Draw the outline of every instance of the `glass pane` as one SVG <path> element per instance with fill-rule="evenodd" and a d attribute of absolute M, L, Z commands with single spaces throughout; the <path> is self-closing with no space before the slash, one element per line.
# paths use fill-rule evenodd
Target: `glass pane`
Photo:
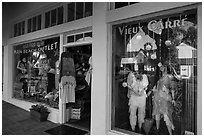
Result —
<path fill-rule="evenodd" d="M 63 7 L 59 7 L 61 8 L 58 8 L 58 23 L 56 24 L 62 24 L 63 22 Z"/>
<path fill-rule="evenodd" d="M 17 28 L 18 26 L 17 34 L 18 36 L 21 35 L 21 23 L 18 23 Z"/>
<path fill-rule="evenodd" d="M 129 133 L 168 135 L 172 133 L 176 135 L 184 134 L 183 129 L 187 130 L 196 134 L 196 110 L 197 80 L 197 28 L 197 10 L 182 11 L 181 13 L 152 17 L 149 19 L 138 20 L 126 23 L 115 25 L 112 28 L 112 40 L 113 45 L 112 50 L 112 98 L 111 129 Z M 158 130 L 156 125 L 155 118 L 160 125 Z"/>
<path fill-rule="evenodd" d="M 37 18 L 37 23 L 38 21 L 37 25 L 38 23 L 37 27 L 37 30 L 41 30 L 41 16 L 40 14 Z"/>
<path fill-rule="evenodd" d="M 28 33 L 32 32 L 31 31 L 31 19 L 28 19 Z"/>
<path fill-rule="evenodd" d="M 93 3 L 91 2 L 85 2 L 85 16 L 84 14 L 85 17 L 92 16 Z"/>
<path fill-rule="evenodd" d="M 17 24 L 15 24 L 14 27 L 14 37 L 18 36 L 17 35 Z"/>
<path fill-rule="evenodd" d="M 55 9 L 51 11 L 51 26 L 57 25 L 56 24 L 56 9 Z"/>
<path fill-rule="evenodd" d="M 23 21 L 22 24 L 22 34 L 26 33 L 25 32 L 25 21 Z"/>
<path fill-rule="evenodd" d="M 68 36 L 67 39 L 67 43 L 75 42 L 74 41 L 74 35 L 70 36 Z"/>
<path fill-rule="evenodd" d="M 57 64 L 59 57 L 59 37 L 48 39 L 42 41 L 38 41 L 30 43 L 14 46 L 14 52 L 13 50 L 14 56 L 14 69 L 13 90 L 13 94 L 12 94 L 15 99 L 23 100 L 37 104 L 38 103 L 42 103 L 50 106 L 56 108 L 58 108 L 58 102 L 59 100 L 57 90 L 58 92 L 57 79 L 55 81 L 55 64 Z M 56 96 L 55 97 L 51 99 L 52 98 L 47 99 L 47 96 L 51 94 Z"/>
<path fill-rule="evenodd" d="M 115 2 L 115 9 L 123 7 L 128 5 L 128 2 Z"/>
<path fill-rule="evenodd" d="M 88 32 L 84 34 L 86 35 L 83 37 L 92 37 L 92 32 Z"/>
<path fill-rule="evenodd" d="M 74 2 L 69 4 L 68 5 L 68 22 L 71 21 L 75 20 L 75 3 Z"/>
<path fill-rule="evenodd" d="M 130 5 L 135 4 L 140 2 L 130 2 Z"/>
<path fill-rule="evenodd" d="M 76 19 L 84 18 L 83 17 L 83 11 L 84 9 L 83 2 L 76 2 Z"/>
<path fill-rule="evenodd" d="M 50 26 L 50 12 L 46 12 L 45 15 L 45 28 L 51 27 Z"/>
<path fill-rule="evenodd" d="M 37 17 L 33 17 L 32 19 L 33 23 L 32 26 L 33 24 L 33 31 L 36 31 L 37 29 Z"/>
<path fill-rule="evenodd" d="M 77 42 L 85 40 L 83 38 L 83 34 L 77 34 L 76 37 L 75 41 Z"/>

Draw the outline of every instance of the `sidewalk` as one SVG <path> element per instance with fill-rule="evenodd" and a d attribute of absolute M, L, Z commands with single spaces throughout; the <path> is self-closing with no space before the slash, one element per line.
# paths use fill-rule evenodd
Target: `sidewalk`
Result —
<path fill-rule="evenodd" d="M 49 121 L 41 122 L 36 121 L 32 119 L 30 119 L 30 114 L 29 112 L 15 106 L 4 101 L 2 101 L 2 135 L 50 135 L 45 132 L 44 131 L 57 126 L 60 124 L 56 124 Z"/>

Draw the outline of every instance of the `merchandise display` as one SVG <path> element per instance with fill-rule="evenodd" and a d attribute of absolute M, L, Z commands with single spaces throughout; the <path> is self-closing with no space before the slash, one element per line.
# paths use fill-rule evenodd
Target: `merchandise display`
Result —
<path fill-rule="evenodd" d="M 34 103 L 39 102 L 44 103 L 51 106 L 51 107 L 58 108 L 58 89 L 55 88 L 55 72 L 56 74 L 55 66 L 53 65 L 59 58 L 58 54 L 54 54 L 58 51 L 59 45 L 58 43 L 59 39 L 57 36 L 56 38 L 46 39 L 48 40 L 38 41 L 34 42 L 20 45 L 14 47 L 14 54 L 16 61 L 16 68 L 17 68 L 15 72 L 16 78 L 14 82 L 15 84 L 13 97 L 16 98 L 32 102 Z M 52 48 L 46 48 L 50 46 L 52 44 Z M 17 60 L 20 59 L 20 61 Z"/>
<path fill-rule="evenodd" d="M 184 134 L 185 129 L 195 133 L 195 117 L 196 113 L 193 108 L 195 107 L 195 97 L 197 92 L 195 88 L 197 85 L 196 81 L 197 77 L 197 65 L 196 61 L 197 43 L 197 33 L 196 10 L 189 10 L 173 15 L 161 16 L 149 19 L 139 20 L 113 25 L 112 36 L 113 41 L 112 57 L 113 55 L 112 76 L 112 124 L 111 128 L 114 130 L 125 130 L 142 134 L 168 134 L 173 135 L 178 134 Z M 191 103 L 193 107 L 189 107 Z M 189 125 L 183 124 L 185 123 L 189 123 Z"/>

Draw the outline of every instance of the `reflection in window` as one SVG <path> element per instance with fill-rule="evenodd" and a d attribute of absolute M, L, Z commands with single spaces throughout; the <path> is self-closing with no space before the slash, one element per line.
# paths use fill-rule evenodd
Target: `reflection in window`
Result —
<path fill-rule="evenodd" d="M 68 5 L 68 22 L 75 20 L 75 3 L 74 2 L 69 4 Z"/>

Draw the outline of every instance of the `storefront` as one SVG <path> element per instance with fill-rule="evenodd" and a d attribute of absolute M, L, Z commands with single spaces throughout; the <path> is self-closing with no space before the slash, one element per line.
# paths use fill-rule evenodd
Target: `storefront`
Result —
<path fill-rule="evenodd" d="M 153 135 L 158 134 L 201 134 L 202 124 L 199 120 L 201 117 L 201 71 L 201 39 L 197 39 L 201 36 L 201 3 L 138 3 L 130 4 L 118 9 L 116 3 L 93 3 L 93 13 L 86 17 L 70 22 L 65 22 L 60 25 L 43 29 L 42 30 L 9 39 L 8 44 L 4 49 L 4 89 L 3 99 L 26 110 L 33 104 L 42 103 L 49 107 L 50 113 L 48 120 L 58 123 L 74 126 L 90 132 L 90 134 L 149 134 Z M 61 3 L 59 11 L 66 5 L 66 3 Z M 68 16 L 63 13 L 63 17 Z M 65 7 L 64 11 L 68 11 Z"/>

